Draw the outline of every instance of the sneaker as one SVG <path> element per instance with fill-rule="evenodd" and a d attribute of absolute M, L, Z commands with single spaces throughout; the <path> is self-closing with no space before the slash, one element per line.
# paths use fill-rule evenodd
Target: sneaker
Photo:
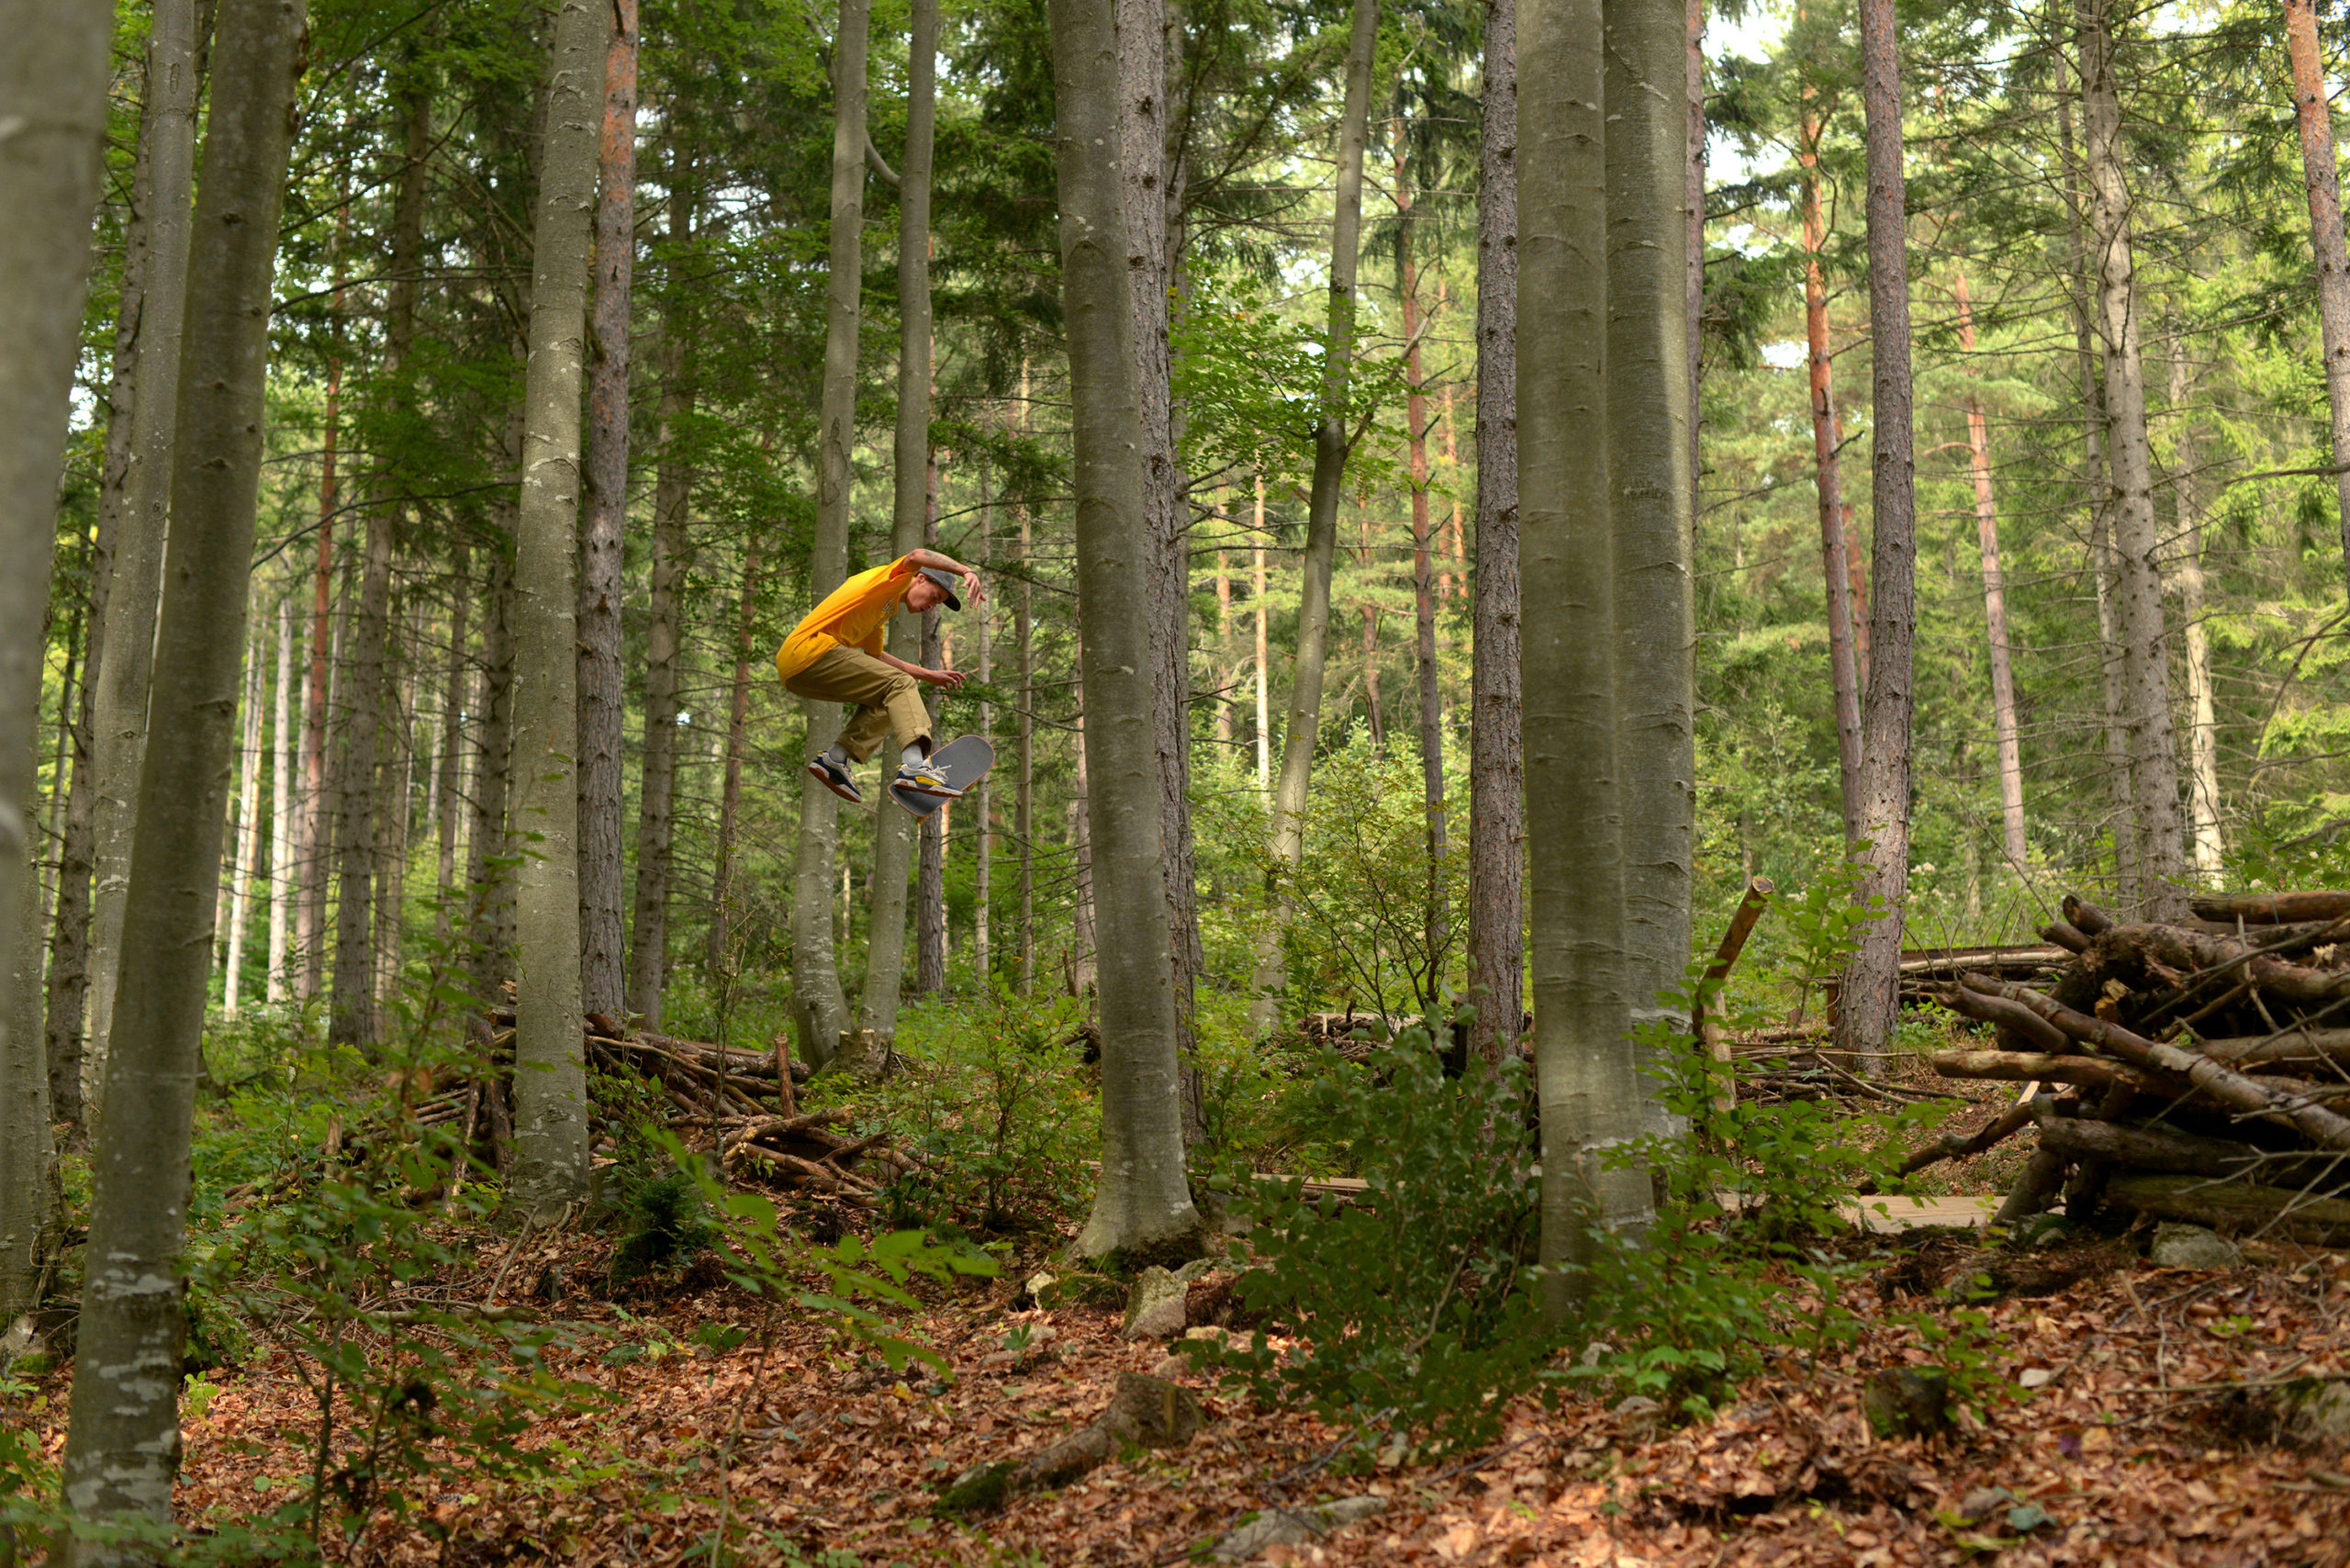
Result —
<path fill-rule="evenodd" d="M 827 756 L 820 754 L 808 764 L 807 772 L 837 796 L 853 803 L 862 804 L 862 797 L 852 777 L 846 768 L 834 762 Z"/>
<path fill-rule="evenodd" d="M 958 798 L 963 790 L 948 782 L 945 774 L 934 767 L 931 759 L 925 759 L 920 763 L 902 765 L 897 773 L 891 788 L 948 801 Z"/>

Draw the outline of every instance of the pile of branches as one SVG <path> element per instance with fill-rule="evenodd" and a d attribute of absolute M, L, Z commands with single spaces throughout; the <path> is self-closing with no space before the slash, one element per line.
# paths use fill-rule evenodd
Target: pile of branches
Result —
<path fill-rule="evenodd" d="M 887 1182 L 917 1169 L 912 1156 L 887 1146 L 885 1133 L 857 1137 L 842 1129 L 852 1116 L 845 1107 L 804 1114 L 798 1108 L 796 1086 L 808 1073 L 779 1040 L 774 1053 L 737 1049 L 630 1028 L 603 1014 L 588 1013 L 583 1020 L 584 1056 L 589 1068 L 645 1082 L 666 1111 L 665 1125 L 719 1154 L 730 1177 L 747 1167 L 774 1184 L 811 1190 L 854 1206 L 878 1209 L 880 1190 Z M 491 1066 L 482 1076 L 420 1103 L 417 1119 L 425 1126 L 462 1122 L 462 1140 L 504 1170 L 511 1140 L 514 1012 L 500 1009 L 468 1022 L 480 1058 Z"/>
<path fill-rule="evenodd" d="M 1997 1049 L 1944 1051 L 1931 1059 L 1944 1077 L 2015 1081 L 2029 1086 L 2012 1106 L 1971 1137 L 1946 1137 L 1910 1163 L 1975 1153 L 2030 1126 L 2039 1145 L 1998 1215 L 2013 1225 L 2064 1201 L 2068 1218 L 2086 1222 L 2105 1205 L 2146 1215 L 2326 1245 L 2350 1244 L 2350 891 L 2327 891 L 2197 898 L 2192 919 L 2168 924 L 2122 924 L 2075 896 L 2043 935 L 2073 954 L 2044 991 L 1997 975 L 1970 971 L 1935 992 L 1954 1012 L 1994 1026 Z"/>

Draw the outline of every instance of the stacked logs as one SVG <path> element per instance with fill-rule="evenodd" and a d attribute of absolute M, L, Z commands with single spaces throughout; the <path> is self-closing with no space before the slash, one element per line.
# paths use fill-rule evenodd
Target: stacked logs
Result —
<path fill-rule="evenodd" d="M 2121 924 L 2076 896 L 2042 935 L 2074 954 L 2044 991 L 2000 976 L 1970 970 L 1935 993 L 1953 1011 L 1995 1027 L 1997 1049 L 1943 1051 L 1931 1063 L 1946 1078 L 2013 1081 L 2031 1085 L 1998 1118 L 1969 1137 L 1948 1137 L 1913 1157 L 1912 1167 L 1979 1151 L 2030 1126 L 2039 1144 L 1996 1219 L 2014 1225 L 2063 1201 L 2069 1219 L 2085 1222 L 2102 1207 L 2322 1245 L 2350 1244 L 2350 891 L 2219 896 L 2191 901 L 2194 918 L 2170 924 Z"/>

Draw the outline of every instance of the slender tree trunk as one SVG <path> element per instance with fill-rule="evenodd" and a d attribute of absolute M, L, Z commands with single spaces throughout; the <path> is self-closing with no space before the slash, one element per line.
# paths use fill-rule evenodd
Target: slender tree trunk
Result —
<path fill-rule="evenodd" d="M 2185 915 L 2186 856 L 2168 680 L 2168 654 L 2158 555 L 2164 540 L 2154 511 L 2140 326 L 2141 299 L 2135 278 L 2119 96 L 2113 64 L 2113 42 L 2104 0 L 2085 0 L 2080 8 L 2081 56 L 2101 346 L 2118 625 L 2143 913 L 2158 921 Z"/>
<path fill-rule="evenodd" d="M 326 430 L 321 470 L 319 520 L 303 730 L 303 800 L 297 851 L 300 882 L 297 933 L 298 958 L 297 998 L 308 1002 L 316 993 L 322 969 L 326 851 L 327 750 L 330 659 L 332 654 L 333 536 L 336 508 L 335 464 L 339 410 L 340 360 L 330 360 L 326 403 Z"/>
<path fill-rule="evenodd" d="M 470 553 L 460 544 L 453 562 L 448 669 L 443 690 L 439 750 L 436 765 L 436 886 L 439 908 L 435 922 L 436 936 L 445 941 L 451 934 L 460 806 L 460 761 L 465 704 L 471 686 L 466 651 L 468 614 L 471 601 Z"/>
<path fill-rule="evenodd" d="M 650 612 L 646 634 L 644 723 L 628 1006 L 650 1029 L 660 1027 L 666 968 L 666 919 L 674 873 L 675 795 L 677 764 L 678 669 L 683 631 L 683 595 L 692 554 L 689 508 L 697 466 L 688 431 L 699 394 L 690 340 L 695 326 L 679 289 L 673 289 L 663 330 L 658 466 L 655 482 Z M 694 222 L 688 152 L 673 141 L 670 216 L 672 267 L 683 266 Z"/>
<path fill-rule="evenodd" d="M 1856 511 L 1849 491 L 1840 486 L 1841 504 L 1840 527 L 1846 544 L 1847 579 L 1851 607 L 1851 638 L 1856 687 L 1864 702 L 1871 678 L 1869 593 L 1860 542 L 1855 528 Z M 1841 401 L 1830 398 L 1831 440 L 1840 453 L 1846 442 Z"/>
<path fill-rule="evenodd" d="M 1707 158 L 1704 68 L 1705 0 L 1685 0 L 1684 86 L 1686 104 L 1685 177 L 1686 190 L 1685 346 L 1688 381 L 1690 488 L 1694 511 L 1701 508 L 1703 463 L 1700 445 L 1706 212 Z"/>
<path fill-rule="evenodd" d="M 588 1114 L 581 1036 L 581 939 L 575 750 L 577 729 L 577 561 L 581 386 L 599 118 L 596 112 L 611 22 L 610 0 L 565 0 L 555 20 L 542 174 L 533 230 L 533 269 L 522 474 L 518 516 L 514 616 L 517 820 L 532 840 L 518 876 L 518 975 L 514 1089 L 516 1163 L 509 1188 L 524 1215 L 544 1224 L 588 1194 Z"/>
<path fill-rule="evenodd" d="M 1270 728 L 1269 694 L 1269 620 L 1266 554 L 1264 542 L 1264 481 L 1260 471 L 1256 476 L 1253 560 L 1252 606 L 1255 627 L 1256 778 L 1259 791 L 1270 788 Z"/>
<path fill-rule="evenodd" d="M 1236 736 L 1235 705 L 1231 698 L 1231 689 L 1238 673 L 1225 663 L 1230 652 L 1234 599 L 1228 550 L 1217 549 L 1214 588 L 1217 603 L 1217 643 L 1214 671 L 1215 693 L 1214 721 L 1214 733 L 1219 756 L 1228 759 Z"/>
<path fill-rule="evenodd" d="M 1064 318 L 1069 358 L 1079 595 L 1088 612 L 1081 651 L 1091 868 L 1102 918 L 1122 938 L 1101 951 L 1102 1151 L 1094 1206 L 1076 1249 L 1089 1258 L 1164 1243 L 1198 1230 L 1200 1218 L 1188 1195 L 1180 1093 L 1179 1033 L 1162 857 L 1159 768 L 1155 765 L 1150 569 L 1140 546 L 1149 543 L 1135 365 L 1119 147 L 1118 41 L 1113 0 L 1051 0 Z"/>
<path fill-rule="evenodd" d="M 634 242 L 635 133 L 639 35 L 637 0 L 612 0 L 614 25 L 607 46 L 595 239 L 588 473 L 581 535 L 578 760 L 583 1003 L 588 1011 L 618 1015 L 625 1005 L 623 866 L 624 701 L 622 614 L 630 431 L 631 313 Z"/>
<path fill-rule="evenodd" d="M 266 630 L 253 644 L 246 683 L 243 732 L 239 753 L 240 779 L 232 888 L 223 996 L 225 1015 L 232 1020 L 239 1015 L 246 928 L 259 835 L 259 786 L 262 765 L 262 713 Z"/>
<path fill-rule="evenodd" d="M 2334 466 L 2345 575 L 2350 577 L 2350 250 L 2345 248 L 2338 166 L 2313 0 L 2284 0 L 2285 30 L 2311 229 L 2322 339 L 2330 410 L 2330 451 Z"/>
<path fill-rule="evenodd" d="M 176 1406 L 185 1317 L 180 1257 L 190 1185 L 189 1148 L 210 954 L 212 892 L 219 864 L 261 466 L 268 318 L 304 11 L 300 0 L 223 0 L 191 265 L 207 287 L 192 291 L 168 505 L 179 547 L 162 606 L 123 943 L 140 960 L 123 967 L 97 1147 L 74 1389 L 63 1467 L 65 1504 L 83 1520 L 123 1515 L 168 1521 L 179 1450 Z M 108 1555 L 74 1542 L 63 1555 L 85 1562 Z"/>
<path fill-rule="evenodd" d="M 0 197 L 10 218 L 0 232 L 0 361 L 11 369 L 0 381 L 0 953 L 14 964 L 26 912 L 35 904 L 28 805 L 32 799 L 47 599 L 58 523 L 57 500 L 90 248 L 91 220 L 103 166 L 113 7 L 86 1 L 7 0 L 0 4 L 0 30 L 11 42 L 0 60 L 0 97 L 21 120 L 16 134 L 0 140 Z M 50 1137 L 48 1070 L 39 1036 L 14 1028 L 16 987 L 33 983 L 20 972 L 0 1002 L 0 1319 L 11 1323 L 31 1305 L 53 1245 L 59 1211 Z M 0 1551 L 14 1553 L 14 1536 L 0 1529 Z M 83 1374 L 94 1385 L 105 1380 L 94 1370 Z"/>
<path fill-rule="evenodd" d="M 1379 0 L 1354 0 L 1338 140 L 1326 341 L 1301 587 L 1297 637 L 1281 774 L 1274 793 L 1270 824 L 1275 909 L 1259 941 L 1250 1019 L 1252 1032 L 1261 1036 L 1274 1027 L 1287 982 L 1280 939 L 1291 908 L 1285 880 L 1302 860 L 1305 812 L 1324 683 L 1338 504 L 1351 440 L 1347 413 L 1351 375 L 1361 216 L 1361 183 L 1372 64 L 1378 31 Z"/>
<path fill-rule="evenodd" d="M 1617 639 L 1589 630 L 1614 626 L 1617 562 L 1606 403 L 1608 287 L 1602 6 L 1597 0 L 1530 0 L 1519 16 L 1521 298 L 1539 306 L 1518 316 L 1516 402 L 1524 595 L 1547 609 L 1523 627 L 1524 737 L 1530 864 L 1535 1036 L 1543 1149 L 1541 1252 L 1544 1262 L 1566 1267 L 1588 1261 L 1593 1226 L 1638 1226 L 1652 1207 L 1645 1171 L 1604 1169 L 1605 1151 L 1641 1132 L 1644 1118 L 1629 1026 L 1620 803 L 1617 793 Z M 1546 1287 L 1551 1314 L 1561 1316 L 1583 1293 L 1576 1275 L 1561 1272 Z"/>
<path fill-rule="evenodd" d="M 2021 873 L 2029 864 L 2018 722 L 1986 414 L 1979 397 L 1970 388 L 1967 398 L 1970 465 L 1974 487 L 1983 573 L 1995 732 L 2000 778 L 2004 851 L 2012 872 Z M 1972 354 L 1976 345 L 1964 267 L 1954 274 L 1962 351 Z"/>
<path fill-rule="evenodd" d="M 1897 980 L 1908 876 L 1913 701 L 1912 651 L 1915 620 L 1915 469 L 1903 141 L 1893 0 L 1861 0 L 1863 91 L 1865 125 L 1873 388 L 1871 649 L 1863 742 L 1862 831 L 1868 844 L 1858 890 L 1863 908 L 1880 912 L 1863 926 L 1842 980 L 1837 1044 L 1876 1071 L 1886 1048 L 1897 1015 Z"/>
<path fill-rule="evenodd" d="M 379 806 L 375 816 L 375 861 L 376 871 L 374 891 L 375 1029 L 378 1043 L 389 1043 L 395 1016 L 391 1002 L 397 993 L 404 968 L 406 894 L 413 765 L 413 719 L 416 681 L 399 649 L 420 645 L 420 616 L 410 616 L 409 634 L 392 652 L 385 686 L 389 710 L 383 733 L 387 749 L 378 770 Z"/>
<path fill-rule="evenodd" d="M 1695 827 L 1695 628 L 1686 263 L 1687 45 L 1684 17 L 1653 0 L 1604 0 L 1606 44 L 1606 424 L 1614 500 L 1616 663 L 1619 727 L 1617 754 L 1628 1003 L 1634 1026 L 1685 1019 L 1665 998 L 1681 991 L 1690 958 Z M 1669 1119 L 1641 1077 L 1638 1082 L 1651 1131 L 1663 1131 Z"/>
<path fill-rule="evenodd" d="M 512 632 L 515 611 L 514 559 L 507 537 L 495 543 L 485 608 L 483 702 L 473 775 L 467 858 L 469 968 L 479 1006 L 488 1008 L 500 1002 L 503 982 L 511 972 L 513 881 L 509 850 L 509 804 L 514 763 L 513 731 L 515 651 Z"/>
<path fill-rule="evenodd" d="M 946 828 L 954 807 L 950 804 L 931 814 L 920 823 L 915 885 L 916 993 L 935 998 L 945 994 L 947 938 L 944 880 Z M 918 662 L 925 667 L 951 667 L 952 659 L 939 616 L 923 617 Z M 934 459 L 928 466 L 925 480 L 923 543 L 926 548 L 936 543 L 936 468 Z M 934 689 L 924 696 L 934 726 L 944 697 Z"/>
<path fill-rule="evenodd" d="M 1852 640 L 1855 630 L 1849 555 L 1850 543 L 1845 531 L 1824 274 L 1820 261 L 1827 236 L 1817 176 L 1818 121 L 1807 114 L 1801 139 L 1803 226 L 1806 258 L 1805 296 L 1817 496 L 1823 578 L 1828 615 L 1831 685 L 1838 736 L 1843 822 L 1848 847 L 1861 841 L 1860 790 L 1862 751 L 1859 669 Z"/>
<path fill-rule="evenodd" d="M 713 977 L 730 974 L 733 969 L 729 958 L 743 757 L 746 740 L 752 655 L 760 570 L 758 536 L 755 533 L 746 541 L 737 618 L 736 656 L 733 677 L 722 774 L 720 825 L 716 855 L 712 904 L 706 954 L 706 968 Z"/>
<path fill-rule="evenodd" d="M 809 579 L 811 604 L 820 602 L 846 578 L 859 324 L 869 0 L 840 0 L 831 60 L 834 111 L 827 296 L 827 332 L 818 446 L 818 498 Z M 811 778 L 803 778 L 792 913 L 792 979 L 795 1027 L 801 1057 L 812 1067 L 822 1067 L 834 1057 L 850 1020 L 832 935 L 828 897 L 837 841 L 837 798 Z M 810 753 L 828 744 L 838 720 L 837 703 L 804 701 Z"/>
<path fill-rule="evenodd" d="M 1483 108 L 1479 192 L 1476 452 L 1476 568 L 1474 586 L 1469 784 L 1471 799 L 1467 986 L 1475 1009 L 1470 1048 L 1487 1063 L 1498 1063 L 1516 1043 L 1523 1023 L 1525 805 L 1520 661 L 1521 633 L 1516 428 L 1517 171 L 1516 0 L 1484 0 Z M 1259 658 L 1264 657 L 1262 551 L 1259 546 Z"/>
<path fill-rule="evenodd" d="M 108 552 L 103 545 L 93 550 L 89 613 L 85 623 L 83 675 L 68 726 L 73 770 L 59 841 L 56 898 L 46 979 L 46 1020 L 42 1038 L 50 1115 L 55 1122 L 78 1128 L 84 1122 L 82 1082 L 84 1008 L 85 1003 L 95 801 L 93 754 L 93 691 L 105 618 L 106 585 L 102 564 Z M 129 398 L 129 377 L 123 366 L 132 358 L 130 343 L 118 340 L 117 381 L 122 399 Z M 125 429 L 124 449 L 128 447 L 128 410 L 118 416 Z M 112 526 L 102 508 L 99 527 L 102 534 Z"/>
<path fill-rule="evenodd" d="M 2200 513 L 2193 477 L 2199 454 L 2188 418 L 2189 372 L 2183 323 L 2175 321 L 2168 362 L 2168 395 L 2173 447 L 2171 472 L 2180 551 L 2177 574 L 2185 646 L 2185 664 L 2191 713 L 2189 745 L 2193 854 L 2197 871 L 2203 886 L 2216 885 L 2224 869 L 2224 844 L 2221 823 L 2214 686 L 2206 616 L 2206 590 Z"/>
<path fill-rule="evenodd" d="M 129 449 L 95 698 L 95 818 L 90 1015 L 86 1049 L 101 1073 L 110 1032 L 141 765 L 149 726 L 149 689 L 166 531 L 190 243 L 190 206 L 195 151 L 198 47 L 194 0 L 162 0 L 150 35 L 142 136 L 149 142 L 142 287 L 139 300 L 138 356 Z"/>
<path fill-rule="evenodd" d="M 975 890 L 973 950 L 975 973 L 982 998 L 993 994 L 990 929 L 992 882 L 991 862 L 994 845 L 992 790 L 984 778 L 971 792 L 976 828 Z M 990 469 L 983 456 L 979 472 L 979 526 L 972 548 L 974 563 L 983 573 L 991 572 L 993 512 Z M 992 610 L 981 605 L 977 617 L 977 683 L 983 691 L 990 689 L 991 681 Z M 983 697 L 978 703 L 977 733 L 993 742 L 993 704 Z"/>
<path fill-rule="evenodd" d="M 916 0 L 910 13 L 907 139 L 900 172 L 900 228 L 897 277 L 901 328 L 893 458 L 892 556 L 901 556 L 925 543 L 931 450 L 932 319 L 929 278 L 930 210 L 938 15 L 935 0 Z M 894 1035 L 904 969 L 909 870 L 913 858 L 913 824 L 905 812 L 877 805 L 870 930 L 858 1022 L 878 1047 L 852 1064 L 861 1076 L 878 1075 L 886 1066 Z M 915 617 L 893 616 L 888 633 L 889 650 L 898 657 L 920 661 L 923 629 Z M 886 749 L 882 758 L 885 778 L 892 763 Z"/>
<path fill-rule="evenodd" d="M 1413 199 L 1404 124 L 1399 118 L 1395 131 L 1395 192 L 1399 210 L 1396 235 L 1397 265 L 1405 342 L 1406 434 L 1414 558 L 1415 641 L 1418 704 L 1418 741 L 1422 767 L 1426 892 L 1422 932 L 1428 969 L 1420 1005 L 1433 1007 L 1442 988 L 1449 923 L 1443 868 L 1447 849 L 1442 711 L 1436 649 L 1436 609 L 1428 501 L 1427 409 L 1420 343 L 1422 319 L 1417 297 L 1418 273 L 1413 249 Z"/>
<path fill-rule="evenodd" d="M 295 635 L 290 592 L 278 602 L 278 649 L 272 735 L 270 900 L 269 952 L 265 1000 L 272 1006 L 281 1005 L 289 995 L 288 943 L 296 880 L 293 873 L 295 806 L 293 782 L 297 734 L 292 710 Z"/>
<path fill-rule="evenodd" d="M 329 1036 L 331 1042 L 357 1047 L 373 1055 L 376 1047 L 372 893 L 376 869 L 375 850 L 377 775 L 386 706 L 392 528 L 385 506 L 369 506 L 364 532 L 365 557 L 350 670 L 349 734 L 341 768 L 336 834 L 337 879 L 335 962 Z"/>
<path fill-rule="evenodd" d="M 1075 794 L 1069 803 L 1067 839 L 1073 856 L 1073 922 L 1068 965 L 1068 991 L 1073 999 L 1084 999 L 1094 991 L 1097 946 L 1090 833 L 1090 792 L 1087 786 L 1086 754 L 1083 745 L 1083 713 L 1082 676 L 1075 682 L 1080 709 Z"/>
<path fill-rule="evenodd" d="M 1035 995 L 1035 902 L 1034 698 L 1033 573 L 1032 519 L 1025 502 L 1019 506 L 1021 568 L 1014 602 L 1018 700 L 1016 709 L 1014 832 L 1018 848 L 1019 991 L 1024 998 Z M 1023 370 L 1023 419 L 1024 424 L 1026 373 Z"/>

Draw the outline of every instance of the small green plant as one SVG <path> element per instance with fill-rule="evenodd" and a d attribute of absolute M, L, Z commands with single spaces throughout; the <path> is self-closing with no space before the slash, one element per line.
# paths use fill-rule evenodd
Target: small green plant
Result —
<path fill-rule="evenodd" d="M 664 1264 L 689 1260 L 708 1249 L 718 1234 L 694 1178 L 680 1171 L 673 1171 L 643 1182 L 627 1194 L 624 1206 L 628 1226 L 613 1254 L 609 1276 L 614 1285 L 624 1284 Z"/>
<path fill-rule="evenodd" d="M 1275 1320 L 1304 1342 L 1281 1352 L 1261 1328 L 1244 1342 L 1189 1341 L 1186 1351 L 1250 1387 L 1261 1400 L 1301 1399 L 1326 1418 L 1373 1428 L 1388 1420 L 1422 1453 L 1447 1452 L 1488 1439 L 1513 1394 L 1533 1386 L 1549 1341 L 1528 1282 L 1539 1195 L 1525 1133 L 1526 1072 L 1516 1060 L 1448 1078 L 1431 1039 L 1440 1022 L 1431 1018 L 1356 1064 L 1326 1051 L 1315 1080 L 1321 1122 L 1348 1148 L 1366 1183 L 1360 1202 L 1342 1204 L 1332 1195 L 1309 1196 L 1301 1180 L 1257 1180 L 1238 1167 L 1214 1182 L 1249 1228 L 1235 1293 L 1248 1312 Z"/>

